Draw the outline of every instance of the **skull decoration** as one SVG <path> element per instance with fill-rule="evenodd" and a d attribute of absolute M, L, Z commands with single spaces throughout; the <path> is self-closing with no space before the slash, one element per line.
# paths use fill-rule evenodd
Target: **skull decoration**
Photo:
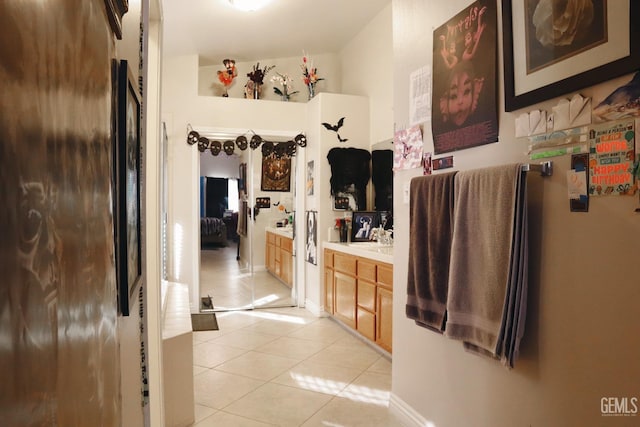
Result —
<path fill-rule="evenodd" d="M 209 140 L 205 137 L 201 137 L 199 138 L 198 139 L 198 150 L 201 152 L 205 152 L 209 145 Z"/>
<path fill-rule="evenodd" d="M 288 142 L 284 143 L 285 149 L 285 154 L 290 157 L 295 155 L 296 151 L 296 144 L 292 141 L 286 141 Z"/>
<path fill-rule="evenodd" d="M 199 136 L 198 132 L 194 131 L 191 131 L 188 133 L 187 142 L 189 145 L 193 145 L 198 142 L 199 138 Z"/>
<path fill-rule="evenodd" d="M 265 157 L 271 154 L 274 150 L 274 145 L 272 142 L 266 141 L 265 141 L 262 146 L 262 153 Z"/>
<path fill-rule="evenodd" d="M 229 140 L 228 140 L 224 142 L 223 147 L 224 152 L 228 155 L 232 155 L 234 154 L 235 146 L 233 141 Z"/>
<path fill-rule="evenodd" d="M 254 135 L 251 139 L 249 145 L 251 149 L 255 149 L 259 147 L 262 142 L 263 142 L 262 139 L 259 135 Z"/>
<path fill-rule="evenodd" d="M 306 147 L 307 143 L 307 141 L 306 136 L 302 134 L 298 134 L 294 139 L 294 142 L 301 147 Z"/>
<path fill-rule="evenodd" d="M 220 152 L 222 147 L 220 142 L 218 141 L 212 141 L 210 145 L 210 150 L 212 154 L 212 155 L 217 156 Z"/>
<path fill-rule="evenodd" d="M 236 137 L 236 144 L 240 150 L 246 150 L 248 143 L 247 138 L 243 135 Z"/>
<path fill-rule="evenodd" d="M 281 158 L 285 156 L 286 154 L 286 143 L 280 143 L 276 144 L 273 150 L 277 158 Z"/>

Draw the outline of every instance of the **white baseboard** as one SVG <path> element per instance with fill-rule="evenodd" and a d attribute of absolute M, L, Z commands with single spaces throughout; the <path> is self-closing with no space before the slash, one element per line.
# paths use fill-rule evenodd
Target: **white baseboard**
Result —
<path fill-rule="evenodd" d="M 309 311 L 313 314 L 318 317 L 323 317 L 325 312 L 324 311 L 319 305 L 312 301 L 308 299 L 305 299 L 305 309 Z"/>
<path fill-rule="evenodd" d="M 401 420 L 402 424 L 408 427 L 436 427 L 433 423 L 429 422 L 410 406 L 396 395 L 391 392 L 389 407 L 392 412 Z"/>

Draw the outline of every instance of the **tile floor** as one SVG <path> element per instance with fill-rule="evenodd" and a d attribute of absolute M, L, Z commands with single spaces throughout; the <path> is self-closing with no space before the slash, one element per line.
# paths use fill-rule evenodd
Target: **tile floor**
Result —
<path fill-rule="evenodd" d="M 195 427 L 220 426 L 256 427 L 261 426 L 376 426 L 393 427 L 402 425 L 388 410 L 391 381 L 391 364 L 388 359 L 329 318 L 319 318 L 304 309 L 290 307 L 216 312 L 220 331 L 194 332 L 194 349 Z M 265 271 L 255 272 L 253 278 L 236 260 L 236 245 L 201 251 L 201 294 L 211 296 L 216 310 L 251 306 L 252 291 L 254 298 L 253 307 L 270 307 L 292 305 L 291 290 Z"/>
<path fill-rule="evenodd" d="M 402 425 L 388 409 L 391 383 L 391 364 L 389 360 L 329 318 L 317 318 L 303 308 L 273 308 L 245 311 L 233 311 L 216 313 L 220 331 L 194 332 L 194 349 L 195 427 L 220 426 L 256 427 L 261 426 L 368 426 L 396 427 Z"/>
<path fill-rule="evenodd" d="M 211 295 L 215 310 L 225 310 L 239 308 L 252 308 L 252 295 L 253 297 L 253 307 L 268 307 L 292 305 L 294 302 L 291 289 L 265 270 L 255 271 L 253 277 L 247 268 L 242 268 L 236 259 L 237 251 L 237 243 L 230 241 L 228 247 L 211 247 L 205 250 L 201 250 L 200 284 L 201 296 Z"/>

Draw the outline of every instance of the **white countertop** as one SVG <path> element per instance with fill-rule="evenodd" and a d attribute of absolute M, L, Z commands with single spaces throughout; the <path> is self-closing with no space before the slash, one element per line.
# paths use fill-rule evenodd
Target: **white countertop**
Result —
<path fill-rule="evenodd" d="M 293 229 L 289 227 L 265 227 L 265 230 L 288 238 L 293 240 Z"/>
<path fill-rule="evenodd" d="M 379 245 L 375 242 L 360 242 L 350 243 L 328 242 L 323 242 L 323 248 L 342 252 L 390 264 L 393 264 L 393 246 L 387 246 Z"/>

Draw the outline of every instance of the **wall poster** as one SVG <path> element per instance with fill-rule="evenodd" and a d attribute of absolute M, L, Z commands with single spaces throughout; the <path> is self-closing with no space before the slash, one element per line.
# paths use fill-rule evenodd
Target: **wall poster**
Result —
<path fill-rule="evenodd" d="M 496 142 L 498 137 L 497 84 L 497 14 L 495 1 L 478 0 L 434 31 L 433 40 L 433 109 L 432 126 L 435 154 L 444 153 Z"/>
<path fill-rule="evenodd" d="M 589 149 L 590 153 L 589 168 L 589 194 L 593 196 L 626 194 L 630 195 L 635 193 L 634 178 L 635 143 L 634 118 L 621 121 L 592 126 L 589 135 Z"/>

